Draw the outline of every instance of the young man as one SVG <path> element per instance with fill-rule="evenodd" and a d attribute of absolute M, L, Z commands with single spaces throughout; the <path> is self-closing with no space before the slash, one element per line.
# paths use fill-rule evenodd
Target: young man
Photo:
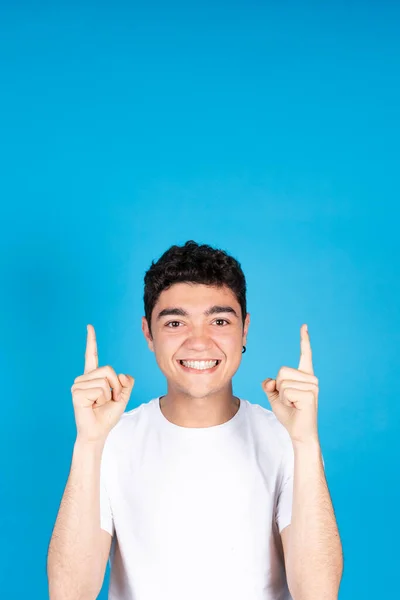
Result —
<path fill-rule="evenodd" d="M 49 548 L 48 569 L 50 600 L 96 599 L 102 585 L 108 556 L 111 562 L 109 600 L 336 600 L 342 572 L 341 544 L 325 478 L 317 428 L 318 380 L 313 373 L 310 343 L 306 327 L 301 327 L 301 353 L 299 370 L 283 366 L 275 379 L 267 379 L 262 384 L 273 411 L 233 395 L 232 380 L 246 347 L 250 317 L 246 309 L 246 281 L 239 263 L 223 251 L 189 241 L 183 247 L 172 246 L 145 274 L 143 333 L 167 382 L 167 393 L 124 413 L 135 381 L 131 376 L 118 374 L 109 366 L 99 368 L 94 327 L 88 326 L 85 374 L 76 378 L 72 389 L 77 431 L 71 470 Z"/>

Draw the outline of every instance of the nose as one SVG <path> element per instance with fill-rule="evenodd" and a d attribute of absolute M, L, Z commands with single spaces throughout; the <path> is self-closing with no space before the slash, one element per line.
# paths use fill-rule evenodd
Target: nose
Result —
<path fill-rule="evenodd" d="M 201 327 L 193 327 L 193 328 L 184 345 L 189 349 L 200 351 L 204 351 L 213 348 L 213 343 L 208 333 Z"/>
<path fill-rule="evenodd" d="M 188 349 L 200 351 L 211 349 L 213 345 L 211 341 L 207 336 L 197 335 L 196 336 L 192 335 L 186 340 L 185 345 Z"/>

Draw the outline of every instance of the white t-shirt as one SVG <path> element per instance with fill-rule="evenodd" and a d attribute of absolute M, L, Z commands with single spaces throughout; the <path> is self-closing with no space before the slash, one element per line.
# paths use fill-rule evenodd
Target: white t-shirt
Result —
<path fill-rule="evenodd" d="M 114 535 L 109 558 L 111 566 L 109 600 L 291 600 L 286 580 L 280 532 L 291 522 L 293 484 L 294 452 L 289 434 L 271 411 L 242 399 L 234 417 L 220 425 L 203 428 L 187 428 L 170 423 L 161 411 L 158 397 L 123 414 L 106 439 L 101 462 L 101 528 Z"/>

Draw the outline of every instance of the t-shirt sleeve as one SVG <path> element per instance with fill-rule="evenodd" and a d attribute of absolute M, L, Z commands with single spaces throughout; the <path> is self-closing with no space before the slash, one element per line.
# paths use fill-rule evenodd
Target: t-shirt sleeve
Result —
<path fill-rule="evenodd" d="M 294 460 L 294 453 L 292 444 L 290 438 L 286 444 L 282 459 L 281 468 L 280 482 L 277 499 L 276 514 L 276 521 L 278 526 L 279 534 L 288 525 L 291 523 L 292 510 L 293 490 Z"/>
<path fill-rule="evenodd" d="M 292 513 L 293 491 L 294 463 L 294 452 L 291 440 L 287 445 L 283 457 L 281 468 L 280 486 L 277 499 L 276 517 L 279 533 L 281 533 L 283 529 L 291 523 Z M 325 471 L 325 464 L 323 456 L 322 457 L 323 466 Z"/>
<path fill-rule="evenodd" d="M 107 489 L 106 464 L 106 460 L 105 453 L 103 450 L 103 454 L 101 462 L 100 475 L 100 525 L 101 529 L 106 530 L 112 537 L 114 534 L 114 523 L 109 494 Z"/>

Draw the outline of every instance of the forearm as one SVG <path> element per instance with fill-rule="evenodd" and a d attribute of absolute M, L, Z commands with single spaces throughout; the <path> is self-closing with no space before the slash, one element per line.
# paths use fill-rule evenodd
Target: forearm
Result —
<path fill-rule="evenodd" d="M 70 473 L 62 499 L 49 546 L 47 561 L 47 570 L 50 600 L 87 600 L 92 592 L 94 593 L 102 575 L 99 571 L 99 564 L 98 555 L 100 539 L 100 500 L 99 495 L 101 458 L 104 444 L 96 443 L 85 443 L 76 441 L 74 445 L 72 461 Z"/>
<path fill-rule="evenodd" d="M 291 590 L 294 600 L 337 600 L 343 568 L 343 558 L 341 542 L 323 466 L 321 450 L 319 441 L 312 443 L 294 443 L 294 472 L 292 516 L 289 539 L 289 557 L 291 581 Z"/>

